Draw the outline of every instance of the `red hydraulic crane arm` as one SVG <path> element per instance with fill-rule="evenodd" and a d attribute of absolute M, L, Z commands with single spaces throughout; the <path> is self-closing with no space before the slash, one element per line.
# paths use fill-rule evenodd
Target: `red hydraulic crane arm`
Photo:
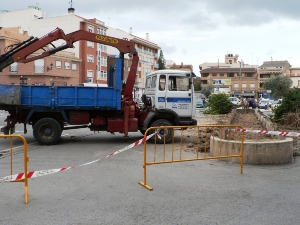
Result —
<path fill-rule="evenodd" d="M 74 48 L 73 43 L 80 40 L 84 40 L 99 43 L 117 48 L 120 52 L 122 57 L 128 52 L 132 57 L 132 63 L 129 74 L 127 80 L 125 88 L 122 94 L 131 98 L 132 94 L 132 90 L 134 85 L 136 73 L 138 65 L 139 58 L 133 42 L 126 40 L 108 36 L 102 35 L 97 34 L 82 30 L 80 30 L 67 34 L 64 33 L 62 29 L 56 28 L 55 30 L 44 36 L 39 39 L 32 40 L 32 38 L 26 42 L 22 43 L 8 52 L 0 56 L 0 71 L 4 68 L 15 62 L 25 63 L 49 56 L 65 49 L 70 48 Z M 51 42 L 55 41 L 61 39 L 66 40 L 66 44 L 58 47 L 55 47 Z M 36 56 L 28 57 L 28 56 L 40 49 L 44 49 L 44 52 Z M 42 47 L 48 46 L 46 45 L 51 44 L 54 48 L 47 50 Z"/>

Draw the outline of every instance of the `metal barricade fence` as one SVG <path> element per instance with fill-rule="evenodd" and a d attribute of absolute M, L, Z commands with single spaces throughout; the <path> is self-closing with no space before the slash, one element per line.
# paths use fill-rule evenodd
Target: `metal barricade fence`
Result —
<path fill-rule="evenodd" d="M 10 175 L 13 175 L 13 151 L 12 142 L 12 138 L 18 138 L 22 140 L 24 145 L 24 174 L 25 175 L 21 176 L 25 178 L 20 178 L 13 181 L 11 182 L 24 182 L 24 200 L 25 204 L 28 204 L 28 164 L 29 160 L 28 153 L 28 148 L 26 139 L 23 136 L 15 134 L 10 134 L 12 135 L 0 135 L 0 138 L 9 138 L 10 140 Z"/>
<path fill-rule="evenodd" d="M 144 173 L 144 180 L 138 183 L 149 190 L 153 190 L 153 188 L 147 184 L 147 166 L 158 164 L 193 161 L 198 160 L 223 159 L 225 160 L 229 158 L 240 157 L 240 171 L 242 174 L 243 166 L 243 153 L 244 133 L 236 130 L 242 127 L 237 124 L 227 125 L 212 125 L 190 126 L 169 126 L 151 127 L 145 132 L 145 136 L 155 132 L 159 135 L 155 135 L 151 138 L 153 143 L 144 142 L 144 161 L 143 165 Z"/>

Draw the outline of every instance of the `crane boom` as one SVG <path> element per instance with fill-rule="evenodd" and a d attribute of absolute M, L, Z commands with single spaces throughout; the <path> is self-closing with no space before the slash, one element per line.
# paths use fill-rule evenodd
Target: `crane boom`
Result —
<path fill-rule="evenodd" d="M 24 63 L 30 62 L 35 60 L 49 56 L 65 49 L 74 47 L 73 43 L 78 41 L 83 40 L 99 43 L 117 48 L 120 52 L 120 57 L 124 59 L 124 54 L 129 53 L 132 58 L 132 63 L 125 87 L 122 94 L 125 96 L 131 96 L 135 80 L 136 73 L 138 65 L 139 58 L 133 42 L 131 41 L 103 35 L 92 33 L 84 30 L 80 30 L 67 34 L 65 34 L 63 30 L 57 27 L 56 29 L 44 36 L 40 38 L 35 38 L 31 37 L 27 40 L 13 47 L 3 55 L 0 55 L 0 72 L 5 68 L 15 62 Z M 52 42 L 61 39 L 66 42 L 64 45 L 57 47 L 54 46 Z M 28 57 L 40 49 L 45 50 L 40 54 L 34 56 Z M 50 43 L 54 48 L 46 50 L 43 48 L 49 45 Z"/>

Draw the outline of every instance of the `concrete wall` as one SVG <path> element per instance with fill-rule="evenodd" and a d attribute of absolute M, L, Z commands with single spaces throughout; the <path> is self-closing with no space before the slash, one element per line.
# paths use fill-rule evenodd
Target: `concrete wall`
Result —
<path fill-rule="evenodd" d="M 293 159 L 293 138 L 287 138 L 284 140 L 278 140 L 270 142 L 244 142 L 243 149 L 243 162 L 246 164 L 256 164 L 260 165 L 267 164 L 272 164 L 276 165 L 281 164 L 291 163 Z M 215 137 L 211 137 L 210 142 L 210 156 L 217 156 L 236 155 L 240 154 L 242 147 L 241 142 L 235 141 L 220 140 L 219 138 Z M 235 157 L 233 158 L 227 158 L 221 159 L 227 161 L 240 163 L 240 157 Z"/>

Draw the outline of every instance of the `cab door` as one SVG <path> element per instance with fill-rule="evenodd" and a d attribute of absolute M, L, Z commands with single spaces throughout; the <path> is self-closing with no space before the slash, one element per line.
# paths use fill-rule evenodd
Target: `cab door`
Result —
<path fill-rule="evenodd" d="M 166 96 L 165 98 L 166 108 L 171 109 L 177 113 L 180 117 L 191 117 L 193 113 L 192 91 L 190 86 L 189 81 L 190 80 L 188 76 L 169 75 L 168 80 L 166 84 Z"/>
<path fill-rule="evenodd" d="M 157 80 L 156 98 L 155 103 L 157 109 L 165 109 L 166 107 L 166 79 L 167 79 L 166 75 L 159 75 L 159 78 Z"/>

